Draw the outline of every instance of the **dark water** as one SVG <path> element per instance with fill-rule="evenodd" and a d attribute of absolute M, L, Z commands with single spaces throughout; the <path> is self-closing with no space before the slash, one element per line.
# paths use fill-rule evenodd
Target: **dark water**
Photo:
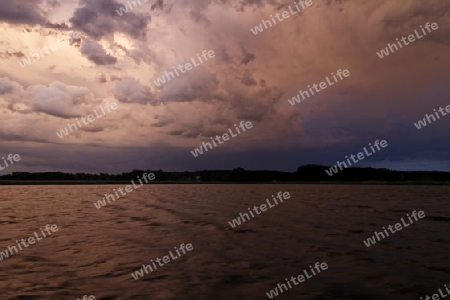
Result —
<path fill-rule="evenodd" d="M 47 224 L 57 224 L 59 231 L 0 262 L 0 299 L 81 299 L 83 295 L 93 295 L 98 299 L 267 299 L 266 293 L 291 276 L 297 276 L 315 262 L 327 262 L 328 269 L 273 299 L 416 299 L 432 294 L 450 282 L 450 187 L 428 186 L 269 185 L 155 185 L 143 187 L 100 209 L 96 209 L 92 203 L 119 186 L 0 186 L 1 227 L 0 251 L 4 251 L 8 245 L 16 245 L 15 240 L 29 237 Z M 266 198 L 279 191 L 288 191 L 292 197 L 232 230 L 228 222 L 250 207 L 264 203 Z M 384 226 L 393 225 L 414 210 L 424 210 L 426 217 L 368 248 L 362 242 Z M 183 243 L 191 243 L 195 249 L 138 280 L 132 278 L 131 273 Z"/>

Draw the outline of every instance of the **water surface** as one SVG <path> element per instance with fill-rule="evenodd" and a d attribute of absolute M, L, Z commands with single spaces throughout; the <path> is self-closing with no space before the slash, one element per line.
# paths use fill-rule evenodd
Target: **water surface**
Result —
<path fill-rule="evenodd" d="M 51 236 L 0 262 L 0 299 L 81 299 L 83 295 L 93 295 L 100 299 L 268 299 L 266 293 L 287 278 L 298 275 L 315 262 L 327 262 L 329 269 L 281 294 L 276 299 L 415 299 L 435 293 L 450 281 L 450 231 L 449 187 L 437 186 L 302 185 L 147 185 L 98 210 L 92 203 L 119 186 L 106 185 L 66 186 L 0 186 L 1 231 L 0 240 L 0 252 L 10 245 L 16 245 L 15 240 L 29 237 L 47 224 L 57 224 L 59 230 Z M 228 222 L 250 207 L 264 203 L 266 198 L 280 191 L 289 191 L 291 198 L 232 230 Z M 131 274 L 152 259 L 163 256 L 180 243 L 191 243 L 195 249 L 138 280 L 132 279 Z M 393 225 L 413 210 L 424 210 L 426 217 L 368 248 L 362 242 L 383 226 Z"/>

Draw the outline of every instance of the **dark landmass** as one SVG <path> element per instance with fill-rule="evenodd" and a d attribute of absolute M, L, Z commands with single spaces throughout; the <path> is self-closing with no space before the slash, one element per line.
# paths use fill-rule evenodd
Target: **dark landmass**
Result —
<path fill-rule="evenodd" d="M 134 170 L 128 173 L 116 174 L 110 174 L 102 173 L 98 174 L 76 173 L 50 172 L 31 173 L 25 172 L 15 172 L 11 174 L 0 176 L 0 184 L 6 185 L 17 184 L 115 184 L 129 183 L 132 179 L 137 182 L 137 178 L 145 173 L 154 173 L 156 178 L 151 184 L 207 183 L 349 183 L 382 184 L 450 184 L 450 172 L 426 171 L 395 171 L 387 169 L 363 168 L 349 168 L 341 170 L 336 174 L 330 176 L 325 172 L 330 167 L 319 165 L 307 165 L 298 167 L 297 172 L 287 172 L 258 170 L 254 171 L 238 168 L 231 170 L 207 170 L 192 172 L 166 172 L 162 170 Z"/>

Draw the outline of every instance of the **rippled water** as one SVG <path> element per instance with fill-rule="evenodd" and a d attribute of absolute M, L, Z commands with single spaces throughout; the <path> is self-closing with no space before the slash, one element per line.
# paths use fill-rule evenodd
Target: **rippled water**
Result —
<path fill-rule="evenodd" d="M 150 185 L 141 188 L 98 210 L 92 203 L 119 186 L 103 185 L 91 186 L 0 186 L 1 227 L 0 252 L 17 240 L 30 237 L 46 224 L 57 224 L 59 231 L 0 262 L 0 299 L 81 299 L 83 295 L 93 295 L 98 299 L 268 299 L 266 293 L 287 278 L 300 275 L 304 269 L 316 262 L 327 262 L 329 269 L 274 298 L 280 299 L 413 299 L 432 294 L 450 282 L 450 230 L 449 187 L 437 186 L 289 185 Z M 368 248 L 362 242 L 384 226 L 393 225 L 413 210 L 425 210 L 426 217 Z M 279 191 L 288 191 L 292 197 L 232 230 L 228 223 L 250 207 L 264 203 L 266 198 Z M 131 274 L 152 259 L 163 256 L 182 243 L 191 243 L 195 249 L 138 280 L 132 279 Z"/>

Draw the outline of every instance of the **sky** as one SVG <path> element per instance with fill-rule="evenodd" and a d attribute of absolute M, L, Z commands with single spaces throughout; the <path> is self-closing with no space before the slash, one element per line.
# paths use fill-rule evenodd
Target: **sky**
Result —
<path fill-rule="evenodd" d="M 387 140 L 388 146 L 354 165 L 405 170 L 450 170 L 449 116 L 444 116 L 420 129 L 413 125 L 435 110 L 450 105 L 450 2 L 441 0 L 313 0 L 311 5 L 255 35 L 251 29 L 278 13 L 294 8 L 294 0 L 140 0 L 141 4 L 120 15 L 117 10 L 128 5 L 126 0 L 0 0 L 0 155 L 19 154 L 22 160 L 0 171 L 0 175 L 21 171 L 105 172 L 112 173 L 128 172 L 134 169 L 161 169 L 171 171 L 236 168 L 295 171 L 299 165 L 312 164 L 333 165 L 377 140 Z M 190 152 L 211 138 L 226 132 L 242 121 L 251 121 L 252 128 L 196 157 Z M 309 86 L 322 82 L 340 69 L 349 71 L 349 76 L 293 106 L 287 101 Z M 376 53 L 398 39 L 413 34 L 428 22 L 438 24 L 439 28 L 381 59 Z M 158 87 L 154 81 L 175 66 L 190 62 L 205 50 L 214 52 L 214 57 Z M 107 103 L 117 103 L 117 108 L 61 138 L 56 134 L 78 119 L 99 110 Z M 24 65 L 23 60 L 40 51 L 45 55 Z"/>

